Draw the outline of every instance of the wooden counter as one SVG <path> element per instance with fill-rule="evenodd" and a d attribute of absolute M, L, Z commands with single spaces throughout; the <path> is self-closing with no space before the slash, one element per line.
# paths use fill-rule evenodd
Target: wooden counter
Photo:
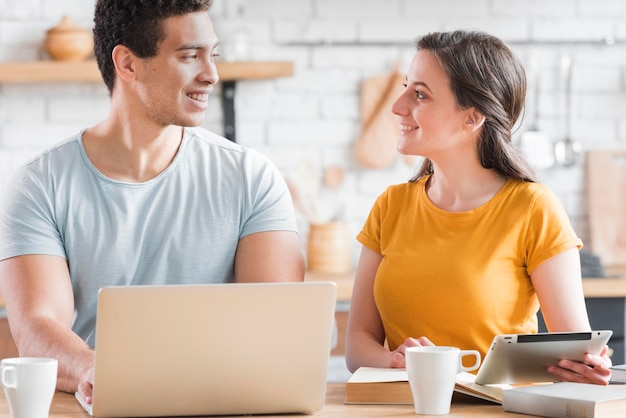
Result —
<path fill-rule="evenodd" d="M 382 417 L 397 416 L 416 416 L 412 405 L 344 405 L 345 386 L 341 384 L 328 384 L 325 406 L 319 411 L 306 415 L 293 414 L 285 415 L 263 415 L 264 418 L 283 416 L 294 417 L 303 416 L 334 417 L 357 416 L 361 417 L 374 416 Z M 511 418 L 526 417 L 530 415 L 508 413 L 503 410 L 502 406 L 455 393 L 450 414 L 445 416 L 456 417 L 479 417 L 483 418 L 496 417 L 507 417 Z M 56 392 L 50 411 L 49 418 L 89 417 L 76 400 L 72 394 Z M 9 417 L 9 410 L 4 393 L 0 390 L 0 417 Z"/>
<path fill-rule="evenodd" d="M 626 315 L 626 277 L 619 278 L 595 278 L 583 279 L 583 286 L 593 327 L 597 329 L 614 329 L 614 335 L 611 346 L 616 350 L 615 363 L 623 363 L 626 358 L 626 347 L 623 338 L 626 333 L 624 322 L 624 315 Z M 337 346 L 333 348 L 331 355 L 343 355 L 345 351 L 345 337 L 349 304 L 352 294 L 354 273 L 328 275 L 319 273 L 307 272 L 305 276 L 305 281 L 334 281 L 337 285 L 337 304 L 336 321 L 338 332 Z M 12 357 L 17 356 L 17 351 L 10 332 L 6 318 L 0 318 L 0 358 Z M 606 315 L 610 318 L 607 323 Z"/>
<path fill-rule="evenodd" d="M 305 274 L 305 281 L 331 281 L 336 283 L 337 287 L 337 302 L 348 302 L 351 300 L 354 277 L 354 272 L 350 272 L 343 274 L 326 274 L 307 271 Z"/>
<path fill-rule="evenodd" d="M 583 278 L 582 283 L 592 329 L 610 329 L 614 332 L 609 344 L 613 351 L 613 364 L 620 364 L 626 362 L 626 267 L 614 267 L 606 269 L 607 278 Z M 349 304 L 351 299 L 354 279 L 354 271 L 343 274 L 326 274 L 311 272 L 306 272 L 304 281 L 334 281 L 337 285 L 337 303 L 336 320 L 338 335 L 337 346 L 332 350 L 331 355 L 345 355 L 345 335 L 347 324 Z M 546 331 L 542 316 L 539 315 L 539 331 Z"/>
<path fill-rule="evenodd" d="M 583 278 L 583 289 L 586 298 L 626 298 L 626 267 L 611 267 L 606 269 L 606 273 L 608 277 L 598 278 Z"/>
<path fill-rule="evenodd" d="M 611 277 L 601 278 L 583 278 L 583 289 L 586 298 L 626 298 L 626 268 L 621 267 L 617 268 L 607 269 L 607 275 Z M 313 272 L 306 272 L 305 277 L 305 281 L 334 281 L 337 285 L 337 302 L 349 302 L 351 298 L 354 278 L 354 272 L 350 272 L 343 274 L 325 274 Z"/>

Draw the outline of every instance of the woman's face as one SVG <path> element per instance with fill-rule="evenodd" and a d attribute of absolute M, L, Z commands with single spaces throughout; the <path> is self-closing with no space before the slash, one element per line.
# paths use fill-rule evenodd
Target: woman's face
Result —
<path fill-rule="evenodd" d="M 397 147 L 399 153 L 406 155 L 420 155 L 434 160 L 439 155 L 445 155 L 462 150 L 469 145 L 473 146 L 475 135 L 468 135 L 468 120 L 471 116 L 473 109 L 459 109 L 450 85 L 450 79 L 441 67 L 435 55 L 430 50 L 419 50 L 413 58 L 407 74 L 406 89 L 395 102 L 392 107 L 392 112 L 399 117 L 400 127 L 400 137 Z"/>

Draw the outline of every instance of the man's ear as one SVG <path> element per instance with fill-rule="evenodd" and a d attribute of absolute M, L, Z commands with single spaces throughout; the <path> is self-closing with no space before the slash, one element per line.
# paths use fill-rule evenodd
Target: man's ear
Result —
<path fill-rule="evenodd" d="M 474 108 L 468 109 L 466 122 L 466 126 L 473 131 L 475 131 L 480 128 L 484 124 L 486 117 L 481 113 Z"/>
<path fill-rule="evenodd" d="M 136 78 L 135 56 L 130 49 L 123 45 L 116 45 L 112 52 L 112 59 L 116 72 L 116 76 L 127 82 L 131 81 Z"/>

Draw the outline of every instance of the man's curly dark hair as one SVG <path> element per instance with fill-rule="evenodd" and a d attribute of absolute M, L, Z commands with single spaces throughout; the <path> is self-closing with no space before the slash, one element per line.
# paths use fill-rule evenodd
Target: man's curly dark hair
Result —
<path fill-rule="evenodd" d="M 147 58 L 154 57 L 157 53 L 159 44 L 165 37 L 162 21 L 168 17 L 209 10 L 212 4 L 212 0 L 97 0 L 95 7 L 94 22 L 94 51 L 97 62 L 104 81 L 110 93 L 112 93 L 115 79 L 115 70 L 112 60 L 112 52 L 116 45 L 124 45 L 140 58 Z"/>

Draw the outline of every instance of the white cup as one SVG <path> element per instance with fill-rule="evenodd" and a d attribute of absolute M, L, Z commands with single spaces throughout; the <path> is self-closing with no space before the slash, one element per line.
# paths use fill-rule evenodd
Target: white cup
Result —
<path fill-rule="evenodd" d="M 8 358 L 0 361 L 0 378 L 9 407 L 11 418 L 47 418 L 49 413 L 56 386 L 58 363 L 56 359 L 46 358 L 25 358 Z"/>
<path fill-rule="evenodd" d="M 457 374 L 462 371 L 469 371 L 476 370 L 481 364 L 481 354 L 475 350 L 461 350 L 455 347 L 439 346 L 408 347 L 405 353 L 407 374 L 413 397 L 416 414 L 439 415 L 449 414 Z M 476 362 L 471 366 L 467 367 L 463 365 L 463 356 L 474 355 Z"/>

